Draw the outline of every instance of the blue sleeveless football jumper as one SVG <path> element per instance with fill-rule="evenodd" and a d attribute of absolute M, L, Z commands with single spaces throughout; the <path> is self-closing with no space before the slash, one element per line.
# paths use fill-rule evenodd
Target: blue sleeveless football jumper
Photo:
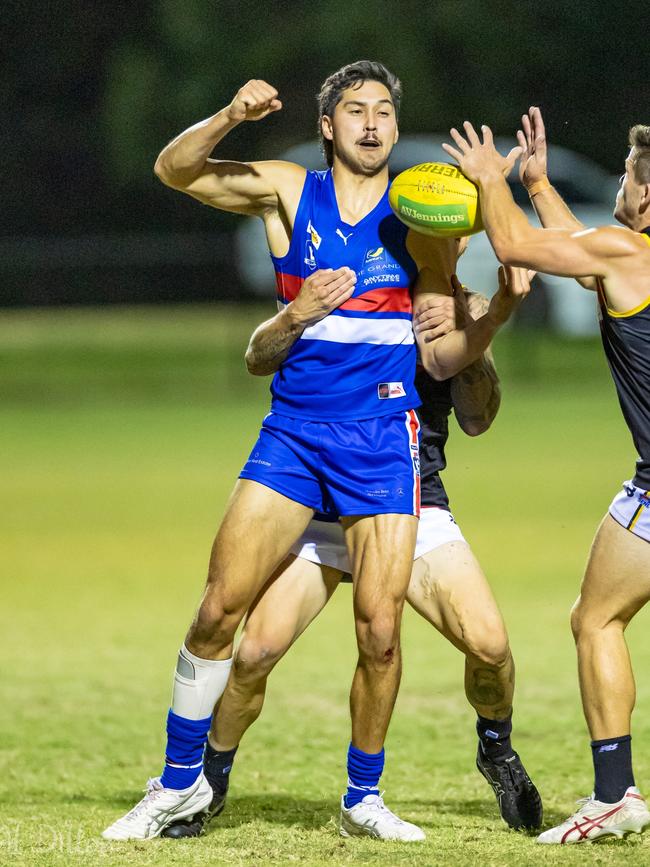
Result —
<path fill-rule="evenodd" d="M 349 267 L 357 274 L 357 282 L 352 298 L 319 322 L 304 331 L 275 376 L 272 385 L 272 411 L 293 417 L 325 421 L 366 419 L 411 409 L 420 403 L 414 384 L 416 349 L 412 326 L 412 304 L 411 289 L 417 276 L 417 267 L 406 248 L 407 228 L 392 214 L 386 192 L 376 207 L 354 226 L 343 222 L 340 217 L 331 170 L 307 173 L 295 220 L 289 251 L 282 258 L 272 257 L 276 275 L 279 307 L 285 306 L 296 297 L 304 280 L 317 269 Z"/>
<path fill-rule="evenodd" d="M 418 515 L 420 506 L 419 421 L 413 408 L 421 404 L 415 386 L 416 347 L 412 327 L 412 290 L 418 268 L 406 248 L 407 227 L 400 223 L 389 208 L 387 190 L 375 208 L 354 226 L 341 221 L 331 171 L 307 173 L 286 256 L 273 257 L 280 309 L 295 299 L 305 279 L 318 269 L 348 267 L 355 271 L 358 278 L 352 298 L 301 334 L 273 379 L 271 412 L 264 421 L 260 435 L 239 477 L 259 482 L 333 520 L 339 516 L 393 513 Z"/>

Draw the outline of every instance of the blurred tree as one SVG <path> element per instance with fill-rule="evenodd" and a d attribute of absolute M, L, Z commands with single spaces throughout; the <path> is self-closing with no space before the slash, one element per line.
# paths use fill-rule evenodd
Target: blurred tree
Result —
<path fill-rule="evenodd" d="M 585 153 L 615 173 L 620 169 L 628 125 L 647 121 L 645 4 L 639 0 L 525 3 L 520 0 L 433 0 L 429 3 L 337 0 L 270 2 L 266 0 L 118 0 L 90 3 L 74 0 L 35 4 L 6 0 L 1 23 L 5 58 L 0 88 L 4 108 L 2 129 L 3 235 L 81 234 L 96 232 L 228 230 L 239 218 L 217 213 L 163 188 L 152 175 L 153 160 L 165 142 L 184 128 L 224 106 L 246 79 L 261 76 L 277 86 L 286 105 L 282 113 L 235 130 L 220 151 L 234 158 L 278 157 L 289 145 L 313 138 L 316 132 L 316 94 L 325 76 L 345 63 L 363 57 L 382 60 L 401 77 L 405 88 L 401 125 L 408 132 L 443 132 L 467 119 L 490 123 L 498 134 L 514 134 L 521 113 L 533 101 L 544 108 L 552 141 Z"/>

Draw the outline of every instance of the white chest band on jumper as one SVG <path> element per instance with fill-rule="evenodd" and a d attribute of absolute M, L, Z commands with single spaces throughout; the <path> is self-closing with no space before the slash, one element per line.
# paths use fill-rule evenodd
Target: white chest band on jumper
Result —
<path fill-rule="evenodd" d="M 212 660 L 199 658 L 193 654 L 183 645 L 179 653 L 174 678 L 171 710 L 178 716 L 192 720 L 204 719 L 212 714 L 215 704 L 224 692 L 232 665 L 232 658 L 224 660 Z"/>

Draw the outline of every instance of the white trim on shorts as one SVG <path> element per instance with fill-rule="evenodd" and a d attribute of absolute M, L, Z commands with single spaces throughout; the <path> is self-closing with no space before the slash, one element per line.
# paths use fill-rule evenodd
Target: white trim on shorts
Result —
<path fill-rule="evenodd" d="M 330 523 L 316 520 L 312 520 L 301 537 L 291 549 L 291 553 L 308 561 L 328 566 L 348 574 L 351 570 L 342 527 L 339 522 Z M 414 559 L 421 557 L 437 547 L 452 541 L 465 541 L 461 531 L 450 511 L 434 507 L 424 507 L 421 512 L 418 528 Z"/>
<path fill-rule="evenodd" d="M 631 481 L 625 481 L 622 489 L 614 498 L 609 507 L 609 514 L 623 527 L 646 541 L 650 542 L 650 491 L 636 487 Z"/>

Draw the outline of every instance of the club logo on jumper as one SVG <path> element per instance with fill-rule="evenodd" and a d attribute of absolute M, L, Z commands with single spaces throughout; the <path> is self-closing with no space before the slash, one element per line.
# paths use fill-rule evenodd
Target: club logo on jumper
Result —
<path fill-rule="evenodd" d="M 403 397 L 407 394 L 406 393 L 402 382 L 391 382 L 387 383 L 382 383 L 378 384 L 378 399 L 389 399 Z"/>
<path fill-rule="evenodd" d="M 340 237 L 343 241 L 345 246 L 347 246 L 348 239 L 355 233 L 351 232 L 347 236 L 342 232 L 340 228 L 337 228 L 335 234 Z"/>
<path fill-rule="evenodd" d="M 309 219 L 307 229 L 307 233 L 310 237 L 310 240 L 315 250 L 319 249 L 322 241 L 321 237 L 317 231 L 313 226 Z"/>
<path fill-rule="evenodd" d="M 364 266 L 381 262 L 381 263 L 385 263 L 386 259 L 384 247 L 380 247 L 372 249 L 367 250 L 365 256 L 364 262 Z"/>
<path fill-rule="evenodd" d="M 304 262 L 311 270 L 315 270 L 317 266 L 314 247 L 311 240 L 307 240 L 305 244 L 305 251 Z"/>
<path fill-rule="evenodd" d="M 624 484 L 623 486 L 627 496 L 631 498 L 632 497 L 634 496 L 636 489 L 634 485 L 628 484 Z"/>

